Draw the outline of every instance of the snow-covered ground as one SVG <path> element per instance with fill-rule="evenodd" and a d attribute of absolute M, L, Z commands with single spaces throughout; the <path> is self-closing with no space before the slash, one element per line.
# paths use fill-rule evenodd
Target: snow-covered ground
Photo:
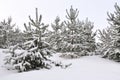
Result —
<path fill-rule="evenodd" d="M 5 53 L 2 52 L 6 50 L 2 49 L 0 49 L 0 78 L 4 77 L 4 76 L 14 73 L 16 73 L 16 71 L 10 71 L 6 69 L 4 65 L 4 61 Z"/>
<path fill-rule="evenodd" d="M 19 73 L 15 72 L 17 71 L 10 71 L 5 69 L 3 65 L 3 59 L 5 55 L 4 52 L 3 54 L 1 49 L 0 51 L 0 80 L 120 80 L 120 63 L 115 62 L 101 58 L 98 56 L 90 56 L 82 57 L 78 59 L 63 59 L 59 57 L 58 58 L 58 54 L 54 56 L 55 57 L 51 59 L 54 59 L 56 61 L 61 61 L 66 64 L 68 63 L 72 63 L 72 65 L 66 69 L 62 69 L 59 67 L 54 67 L 50 70 L 42 69 L 44 70 L 36 70 L 27 72 Z"/>

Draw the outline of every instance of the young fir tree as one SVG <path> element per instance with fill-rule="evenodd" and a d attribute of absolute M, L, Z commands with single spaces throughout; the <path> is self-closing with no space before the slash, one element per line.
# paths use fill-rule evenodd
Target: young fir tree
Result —
<path fill-rule="evenodd" d="M 92 31 L 93 27 L 94 27 L 92 22 L 88 21 L 88 19 L 85 20 L 87 21 L 79 21 L 79 19 L 77 19 L 79 11 L 76 9 L 75 11 L 71 5 L 70 11 L 69 9 L 69 13 L 67 9 L 66 11 L 67 13 L 66 17 L 68 20 L 69 21 L 65 21 L 66 32 L 65 30 L 64 34 L 65 34 L 62 50 L 66 52 L 77 52 L 79 56 L 80 55 L 81 57 L 81 55 L 85 55 L 89 53 L 87 52 L 93 52 L 95 49 L 95 35 Z"/>
<path fill-rule="evenodd" d="M 69 12 L 68 11 L 66 8 L 66 13 L 67 13 L 66 17 L 68 20 L 68 22 L 65 22 L 66 25 L 69 31 L 69 34 L 71 35 L 70 39 L 71 37 L 70 41 L 71 39 L 70 43 L 73 44 L 74 44 L 74 35 L 77 28 L 76 24 L 76 20 L 78 16 L 79 12 L 77 9 L 75 11 L 72 7 L 71 5 L 71 8 Z"/>
<path fill-rule="evenodd" d="M 13 28 L 15 25 L 16 24 L 12 24 L 12 18 L 10 16 L 7 21 L 5 20 L 4 19 L 1 23 L 0 21 L 0 46 L 2 47 L 6 47 L 10 46 L 12 42 L 10 41 L 12 40 L 11 35 L 13 35 Z"/>
<path fill-rule="evenodd" d="M 61 50 L 61 46 L 60 45 L 63 39 L 62 31 L 64 31 L 60 29 L 62 29 L 64 25 L 63 26 L 63 21 L 61 24 L 60 22 L 60 18 L 57 16 L 54 22 L 54 25 L 52 22 L 51 26 L 53 30 L 51 33 L 51 35 L 49 35 L 48 40 L 48 41 L 54 50 L 59 51 Z"/>
<path fill-rule="evenodd" d="M 105 32 L 104 30 L 103 32 L 100 36 L 102 37 L 100 38 L 104 47 L 103 47 L 103 51 L 101 51 L 103 55 L 104 58 L 107 58 L 112 59 L 116 61 L 120 61 L 120 47 L 119 49 L 120 45 L 120 8 L 117 4 L 117 2 L 114 7 L 115 7 L 115 12 L 113 13 L 108 13 L 108 19 L 107 19 L 110 24 L 110 26 L 109 30 Z"/>
<path fill-rule="evenodd" d="M 44 36 L 42 36 L 46 29 L 48 25 L 43 25 L 45 24 L 41 23 L 42 17 L 42 15 L 38 16 L 38 11 L 36 7 L 36 19 L 34 20 L 29 16 L 30 21 L 29 26 L 26 26 L 26 24 L 24 24 L 26 29 L 25 34 L 27 33 L 28 37 L 24 39 L 26 39 L 26 42 L 21 45 L 21 44 L 16 45 L 10 48 L 10 50 L 8 52 L 10 55 L 6 57 L 6 64 L 10 64 L 13 68 L 13 69 L 17 69 L 19 71 L 26 71 L 36 69 L 47 68 L 47 69 L 51 68 L 51 60 L 48 59 L 49 55 L 50 57 L 53 52 L 50 50 L 49 49 L 49 44 L 46 42 L 42 40 L 42 37 Z M 32 31 L 31 27 L 35 27 L 32 34 L 31 30 Z M 18 48 L 20 49 L 21 47 L 21 50 L 18 50 Z M 31 39 L 28 39 L 29 38 Z"/>
<path fill-rule="evenodd" d="M 87 17 L 85 21 L 82 21 L 82 25 L 79 26 L 82 26 L 82 32 L 81 30 L 82 34 L 81 32 L 82 38 L 82 40 L 81 41 L 83 46 L 82 47 L 83 51 L 92 52 L 94 52 L 96 48 L 96 47 L 95 43 L 96 45 L 95 41 L 96 31 L 94 34 L 92 30 L 94 26 L 94 24 L 90 21 L 89 21 Z"/>
<path fill-rule="evenodd" d="M 97 50 L 98 54 L 100 54 L 104 55 L 104 51 L 105 51 L 109 48 L 112 43 L 111 30 L 112 32 L 111 27 L 107 27 L 107 28 L 102 30 L 98 30 L 99 32 L 98 31 L 99 36 L 98 37 L 100 41 L 100 43 L 99 41 L 97 48 L 98 46 Z"/>

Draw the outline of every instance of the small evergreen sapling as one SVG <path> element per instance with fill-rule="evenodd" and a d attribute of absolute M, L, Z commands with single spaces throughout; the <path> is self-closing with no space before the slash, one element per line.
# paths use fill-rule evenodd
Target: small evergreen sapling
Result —
<path fill-rule="evenodd" d="M 13 28 L 15 25 L 16 24 L 12 24 L 12 18 L 10 16 L 7 21 L 5 20 L 4 19 L 1 23 L 0 21 L 0 45 L 3 49 L 3 47 L 9 47 L 7 46 L 11 45 L 11 41 L 14 40 L 9 36 L 13 35 Z"/>
<path fill-rule="evenodd" d="M 26 42 L 21 45 L 17 45 L 9 50 L 10 55 L 6 58 L 6 63 L 8 64 L 12 64 L 14 69 L 17 69 L 19 71 L 26 71 L 36 69 L 47 68 L 47 69 L 51 68 L 51 60 L 48 59 L 47 56 L 50 57 L 53 52 L 49 50 L 49 44 L 46 42 L 42 40 L 42 32 L 43 34 L 46 29 L 48 25 L 44 25 L 43 22 L 41 25 L 41 18 L 42 18 L 41 14 L 39 18 L 38 16 L 37 7 L 36 9 L 36 18 L 35 22 L 29 15 L 30 22 L 29 25 L 29 28 L 25 25 L 27 31 L 25 32 L 27 32 L 31 31 L 30 26 L 30 24 L 35 27 L 35 29 L 31 35 L 30 34 L 30 38 L 33 38 L 31 39 L 27 39 Z M 35 36 L 32 34 L 36 34 Z M 19 50 L 20 48 L 21 50 Z M 20 51 L 22 50 L 22 52 Z"/>
<path fill-rule="evenodd" d="M 53 49 L 57 51 L 60 51 L 61 50 L 61 46 L 60 45 L 63 39 L 63 35 L 62 34 L 63 30 L 62 29 L 64 25 L 63 26 L 63 21 L 61 24 L 60 22 L 60 18 L 57 16 L 54 22 L 54 24 L 51 24 L 52 30 L 53 28 L 52 34 L 48 37 L 48 41 Z"/>

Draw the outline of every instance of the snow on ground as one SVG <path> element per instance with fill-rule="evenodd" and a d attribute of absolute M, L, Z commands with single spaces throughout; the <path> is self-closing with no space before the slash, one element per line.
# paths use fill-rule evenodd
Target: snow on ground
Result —
<path fill-rule="evenodd" d="M 82 57 L 78 59 L 63 59 L 58 57 L 58 54 L 55 55 L 52 59 L 56 61 L 61 61 L 66 64 L 68 63 L 72 63 L 72 65 L 66 69 L 62 69 L 59 67 L 55 67 L 50 70 L 42 69 L 44 70 L 37 70 L 26 72 L 21 73 L 17 73 L 12 71 L 8 71 L 4 68 L 2 66 L 4 54 L 0 51 L 0 80 L 120 80 L 120 63 L 115 62 L 101 58 L 98 56 L 90 56 Z"/>
<path fill-rule="evenodd" d="M 4 61 L 5 53 L 2 52 L 6 50 L 2 49 L 0 49 L 0 78 L 9 74 L 16 73 L 16 71 L 10 71 L 6 69 L 4 65 Z"/>

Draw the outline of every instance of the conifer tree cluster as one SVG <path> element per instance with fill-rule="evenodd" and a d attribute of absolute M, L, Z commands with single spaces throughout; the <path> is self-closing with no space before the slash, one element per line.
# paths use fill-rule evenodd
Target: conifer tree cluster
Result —
<path fill-rule="evenodd" d="M 64 52 L 68 52 L 77 53 L 78 56 L 86 55 L 90 52 L 94 52 L 96 47 L 95 44 L 95 32 L 94 34 L 92 30 L 94 26 L 92 22 L 90 22 L 87 18 L 85 21 L 81 21 L 77 18 L 79 13 L 79 12 L 76 8 L 76 10 L 71 6 L 70 10 L 69 11 L 66 9 L 67 16 L 66 14 L 67 21 L 66 19 L 65 21 L 60 23 L 60 18 L 58 17 L 57 16 L 54 22 L 55 23 L 51 25 L 53 29 L 52 35 L 47 39 L 49 39 L 49 43 L 52 44 L 53 48 L 58 51 Z"/>
<path fill-rule="evenodd" d="M 101 48 L 102 46 L 101 53 L 102 54 L 104 58 L 108 58 L 116 61 L 120 61 L 120 47 L 119 49 L 120 45 L 120 8 L 117 4 L 117 2 L 114 7 L 115 7 L 115 12 L 113 13 L 108 13 L 108 19 L 107 19 L 110 25 L 110 27 L 105 30 L 105 28 L 103 31 L 99 31 L 100 33 L 100 40 L 102 45 Z"/>
<path fill-rule="evenodd" d="M 50 25 L 45 25 L 45 24 L 41 22 L 42 18 L 42 15 L 38 15 L 38 11 L 36 7 L 36 15 L 35 20 L 30 17 L 32 16 L 29 16 L 30 23 L 29 21 L 28 24 L 24 23 L 25 31 L 23 32 L 19 32 L 21 31 L 17 28 L 14 30 L 11 36 L 14 40 L 10 41 L 11 42 L 13 41 L 14 43 L 14 44 L 10 44 L 12 47 L 7 51 L 8 56 L 5 58 L 6 64 L 8 64 L 12 66 L 12 69 L 16 69 L 21 72 L 22 71 L 26 71 L 36 69 L 40 69 L 45 68 L 49 69 L 52 67 L 51 64 L 55 64 L 56 65 L 56 62 L 50 60 L 49 57 L 54 53 L 53 49 L 54 50 L 57 52 L 70 52 L 72 55 L 72 53 L 76 55 L 76 57 L 81 56 L 87 55 L 90 52 L 94 52 L 95 48 L 95 37 L 94 39 L 95 34 L 92 31 L 92 30 L 94 26 L 92 22 L 90 22 L 87 18 L 85 21 L 81 21 L 78 19 L 77 19 L 79 12 L 77 9 L 75 11 L 71 5 L 70 11 L 66 10 L 67 15 L 66 16 L 67 20 L 63 22 L 60 22 L 60 18 L 57 16 L 54 22 L 54 23 L 51 24 L 53 31 L 48 31 L 47 27 Z M 63 67 L 64 65 L 57 63 L 59 66 Z M 8 35 L 6 35 L 6 40 L 8 40 Z M 22 38 L 18 38 L 18 35 Z M 16 40 L 16 36 L 17 38 Z M 11 45 L 15 45 L 13 46 Z M 10 27 L 10 24 L 9 25 Z"/>
<path fill-rule="evenodd" d="M 44 69 L 42 68 L 50 69 L 54 63 L 55 66 L 65 67 L 66 66 L 68 67 L 69 65 L 62 65 L 62 63 L 57 63 L 49 59 L 55 53 L 63 53 L 59 56 L 61 57 L 68 58 L 77 58 L 83 56 L 89 55 L 92 53 L 97 53 L 102 55 L 102 57 L 111 59 L 116 61 L 120 61 L 120 12 L 120 8 L 116 3 L 115 6 L 115 12 L 113 13 L 108 13 L 108 19 L 107 19 L 110 25 L 107 29 L 99 30 L 99 39 L 100 43 L 96 43 L 95 40 L 96 32 L 93 32 L 94 24 L 86 18 L 85 20 L 80 20 L 78 17 L 79 13 L 78 9 L 75 9 L 71 6 L 70 10 L 66 9 L 66 20 L 61 20 L 59 16 L 57 16 L 53 23 L 51 23 L 52 30 L 48 29 L 49 24 L 42 23 L 42 15 L 38 15 L 38 10 L 36 7 L 36 12 L 35 21 L 30 15 L 29 17 L 29 21 L 28 23 L 24 23 L 25 30 L 23 32 L 18 28 L 14 28 L 15 24 L 12 24 L 12 18 L 8 18 L 8 21 L 3 20 L 5 21 L 0 22 L 0 48 L 10 48 L 8 49 L 10 50 L 6 51 L 7 55 L 5 59 L 5 63 L 13 68 L 21 72 L 26 71 L 37 69 Z"/>
<path fill-rule="evenodd" d="M 6 20 L 1 21 L 0 24 L 0 47 L 3 48 L 7 48 L 12 45 L 14 45 L 18 43 L 22 42 L 22 34 L 18 28 L 13 29 L 15 26 L 15 24 L 12 24 L 12 19 L 13 18 L 9 17 L 6 22 Z"/>

